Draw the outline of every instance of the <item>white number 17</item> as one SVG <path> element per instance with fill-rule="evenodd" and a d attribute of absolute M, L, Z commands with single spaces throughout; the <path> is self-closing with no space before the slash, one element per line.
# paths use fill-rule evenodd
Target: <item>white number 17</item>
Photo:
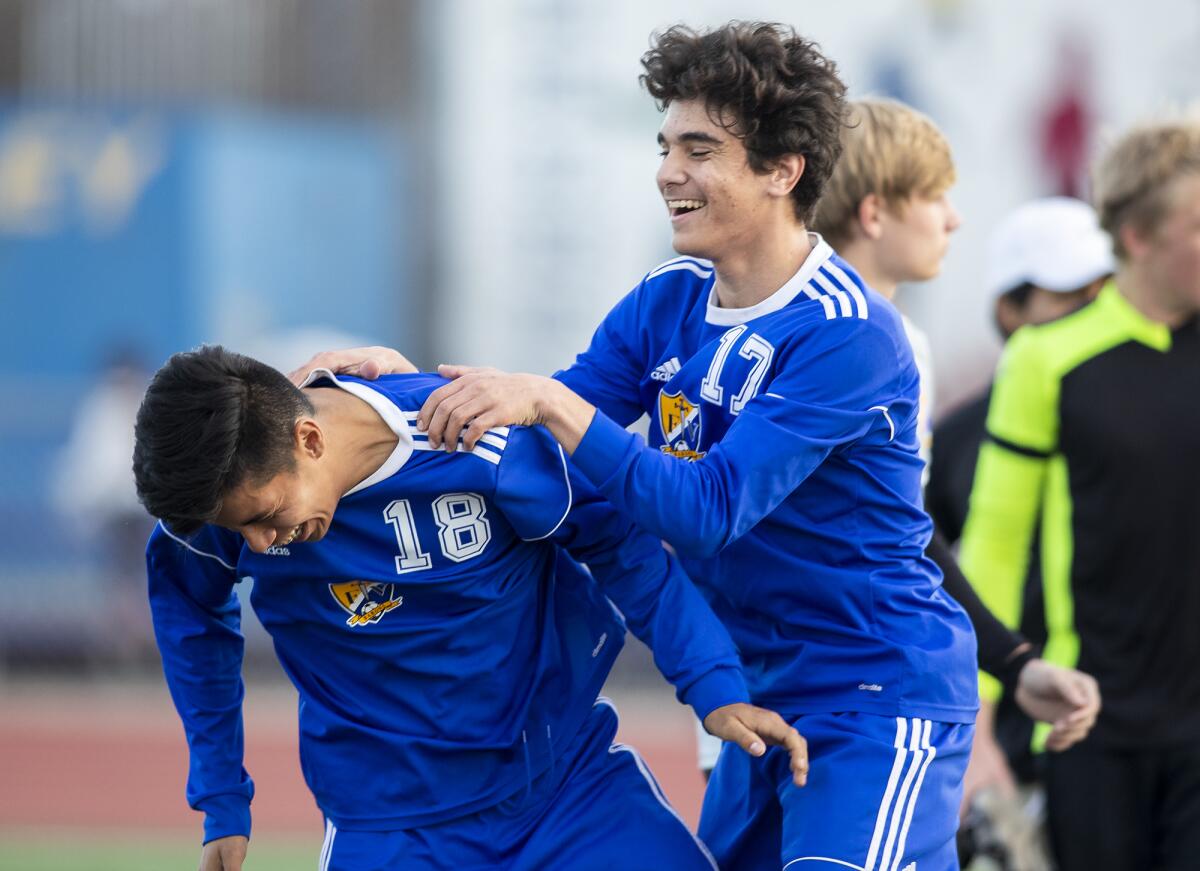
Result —
<path fill-rule="evenodd" d="M 773 357 L 774 349 L 772 345 L 755 332 L 746 339 L 737 356 L 754 362 L 742 387 L 731 400 L 729 408 L 731 414 L 737 415 L 759 391 Z M 734 344 L 747 329 L 745 325 L 738 325 L 723 334 L 701 386 L 701 399 L 717 405 L 723 404 L 724 388 L 719 384 L 720 376 Z"/>

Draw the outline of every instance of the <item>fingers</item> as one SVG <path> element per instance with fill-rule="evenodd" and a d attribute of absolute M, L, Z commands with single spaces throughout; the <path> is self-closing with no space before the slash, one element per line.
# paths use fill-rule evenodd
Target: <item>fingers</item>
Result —
<path fill-rule="evenodd" d="M 453 406 L 446 404 L 447 400 L 452 398 L 462 391 L 467 382 L 456 380 L 433 391 L 427 398 L 418 414 L 417 429 L 428 434 L 430 446 L 436 448 L 443 446 L 446 423 Z"/>
<path fill-rule="evenodd" d="M 1098 685 L 1092 676 L 1077 671 L 1064 669 L 1059 677 L 1055 682 L 1055 686 L 1061 698 L 1078 712 L 1090 713 L 1093 717 L 1098 711 L 1100 706 Z"/>
<path fill-rule="evenodd" d="M 749 754 L 756 757 L 761 756 L 766 752 L 766 746 L 759 736 L 736 717 L 731 717 L 724 730 L 725 734 L 721 736 L 726 740 L 732 741 Z"/>
<path fill-rule="evenodd" d="M 322 364 L 319 362 L 326 354 L 318 354 L 310 359 L 300 366 L 290 371 L 287 376 L 290 381 L 298 387 L 302 385 L 311 371 L 316 368 L 320 368 Z M 202 867 L 201 871 L 208 871 Z"/>
<path fill-rule="evenodd" d="M 1090 731 L 1090 725 L 1086 728 L 1061 729 L 1057 726 L 1048 734 L 1045 745 L 1047 749 L 1053 752 L 1061 752 L 1073 746 L 1083 740 Z"/>
<path fill-rule="evenodd" d="M 1046 744 L 1047 749 L 1056 752 L 1061 752 L 1086 738 L 1095 724 L 1098 711 L 1097 707 L 1085 706 L 1056 721 L 1047 737 Z"/>
<path fill-rule="evenodd" d="M 453 380 L 474 372 L 485 371 L 488 367 L 480 367 L 452 364 L 439 364 L 438 368 L 438 372 L 442 377 Z"/>
<path fill-rule="evenodd" d="M 418 415 L 417 429 L 427 433 L 430 445 L 435 448 L 444 447 L 449 453 L 456 449 L 460 439 L 468 451 L 473 450 L 478 439 L 491 427 L 511 423 L 496 414 L 497 399 L 488 395 L 485 387 L 495 379 L 489 379 L 490 370 L 479 367 L 453 366 L 442 365 L 439 370 L 454 374 L 455 380 L 430 394 Z"/>
<path fill-rule="evenodd" d="M 1054 685 L 1060 696 L 1064 701 L 1076 708 L 1084 707 L 1088 701 L 1087 694 L 1082 681 L 1078 680 L 1082 675 L 1065 670 L 1061 673 L 1056 675 Z"/>
<path fill-rule="evenodd" d="M 809 767 L 807 743 L 800 733 L 775 712 L 755 707 L 749 707 L 738 718 L 745 729 L 759 739 L 755 746 L 766 744 L 783 747 L 788 753 L 790 758 L 789 766 L 793 774 L 793 780 L 798 787 L 806 784 Z M 756 753 L 743 745 L 751 755 L 759 756 L 761 752 Z"/>
<path fill-rule="evenodd" d="M 455 449 L 461 440 L 464 450 L 471 452 L 478 440 L 493 424 L 493 416 L 489 414 L 492 403 L 485 397 L 473 397 L 463 399 L 449 414 L 443 436 L 448 451 Z"/>
<path fill-rule="evenodd" d="M 369 359 L 377 366 L 381 365 L 371 356 L 379 349 L 371 348 L 356 348 L 344 350 L 322 352 L 314 356 L 301 366 L 293 370 L 287 377 L 299 386 L 313 369 L 327 369 L 337 374 L 359 374 L 359 369 Z M 382 369 L 376 372 L 376 377 Z"/>
<path fill-rule="evenodd" d="M 351 374 L 371 381 L 383 374 L 413 373 L 420 370 L 395 349 L 378 346 L 371 346 L 341 350 L 323 352 L 315 355 L 305 363 L 288 374 L 289 379 L 299 387 L 313 369 L 324 368 L 338 374 Z"/>
<path fill-rule="evenodd" d="M 809 763 L 806 739 L 794 728 L 788 727 L 789 733 L 782 744 L 790 755 L 790 768 L 793 774 L 793 780 L 796 786 L 802 787 L 806 784 L 809 771 Z"/>
<path fill-rule="evenodd" d="M 247 843 L 247 839 L 242 836 L 232 836 L 210 842 L 204 846 L 199 865 L 199 871 L 242 871 Z"/>

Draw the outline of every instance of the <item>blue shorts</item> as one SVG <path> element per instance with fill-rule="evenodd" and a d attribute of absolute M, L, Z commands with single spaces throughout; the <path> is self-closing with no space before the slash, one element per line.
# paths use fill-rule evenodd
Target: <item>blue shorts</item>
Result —
<path fill-rule="evenodd" d="M 854 869 L 858 871 L 945 871 L 958 868 L 955 840 L 962 786 L 973 735 L 974 725 L 941 723 L 915 718 L 896 718 L 856 713 L 803 715 L 791 721 L 808 742 L 811 767 L 806 787 L 793 786 L 785 752 L 775 747 L 756 760 L 728 742 L 722 750 L 705 795 L 699 831 L 723 871 Z"/>
<path fill-rule="evenodd" d="M 606 699 L 600 699 L 553 770 L 535 778 L 528 789 L 487 810 L 461 818 L 407 830 L 384 832 L 340 831 L 328 821 L 319 864 L 320 871 L 423 871 L 427 869 L 570 869 L 576 871 L 607 869 L 674 869 L 717 871 L 711 856 L 670 805 L 641 757 L 631 747 L 612 743 L 618 724 L 616 712 Z"/>

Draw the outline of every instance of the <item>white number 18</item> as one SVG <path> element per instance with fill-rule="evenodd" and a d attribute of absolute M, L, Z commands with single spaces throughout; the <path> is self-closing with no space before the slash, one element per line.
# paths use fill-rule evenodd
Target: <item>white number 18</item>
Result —
<path fill-rule="evenodd" d="M 438 539 L 442 554 L 454 562 L 461 562 L 476 556 L 483 552 L 490 540 L 491 531 L 483 498 L 476 493 L 454 493 L 441 495 L 431 505 L 439 530 Z M 432 561 L 428 552 L 422 550 L 410 502 L 406 499 L 393 500 L 383 511 L 384 517 L 393 527 L 400 553 L 395 559 L 396 572 L 400 574 L 431 569 Z"/>

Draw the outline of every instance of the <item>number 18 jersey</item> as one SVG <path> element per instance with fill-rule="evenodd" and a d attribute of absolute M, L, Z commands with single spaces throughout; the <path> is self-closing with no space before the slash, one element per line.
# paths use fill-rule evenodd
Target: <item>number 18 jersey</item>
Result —
<path fill-rule="evenodd" d="M 239 603 L 233 586 L 240 578 L 253 577 L 252 603 L 299 695 L 300 755 L 305 778 L 325 816 L 341 830 L 393 831 L 467 815 L 525 791 L 539 774 L 555 766 L 587 716 L 622 644 L 626 624 L 651 647 L 660 670 L 701 718 L 719 706 L 749 699 L 732 641 L 660 541 L 633 528 L 567 463 L 561 450 L 540 427 L 492 430 L 471 453 L 434 450 L 412 424 L 426 396 L 445 381 L 430 375 L 389 376 L 372 383 L 326 374 L 323 389 L 346 389 L 373 407 L 397 435 L 397 447 L 384 466 L 341 498 L 324 539 L 251 552 L 235 532 L 209 526 L 184 542 L 160 524 L 148 547 L 151 605 L 166 678 L 188 734 L 191 756 L 188 802 L 207 813 L 206 838 L 248 833 L 251 784 L 242 768 Z"/>

